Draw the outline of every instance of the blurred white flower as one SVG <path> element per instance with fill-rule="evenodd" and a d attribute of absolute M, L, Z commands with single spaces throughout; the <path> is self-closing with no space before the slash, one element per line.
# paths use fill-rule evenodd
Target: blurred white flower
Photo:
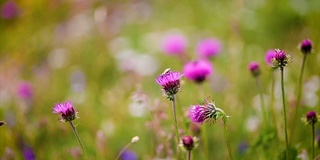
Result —
<path fill-rule="evenodd" d="M 260 120 L 261 121 L 257 116 L 250 116 L 249 118 L 248 116 L 246 123 L 246 127 L 248 131 L 253 132 L 257 130 L 260 124 Z"/>
<path fill-rule="evenodd" d="M 56 69 L 63 68 L 65 64 L 67 53 L 68 53 L 66 49 L 62 48 L 57 48 L 55 49 L 49 53 L 48 59 L 48 63 L 49 65 L 52 69 Z"/>

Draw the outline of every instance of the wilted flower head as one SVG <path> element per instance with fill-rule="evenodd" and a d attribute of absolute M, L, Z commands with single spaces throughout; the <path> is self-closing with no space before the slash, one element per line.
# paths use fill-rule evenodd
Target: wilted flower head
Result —
<path fill-rule="evenodd" d="M 250 62 L 248 66 L 248 68 L 251 72 L 254 77 L 255 77 L 259 76 L 261 72 L 260 71 L 260 67 L 258 63 L 256 62 Z"/>
<path fill-rule="evenodd" d="M 162 46 L 164 52 L 170 55 L 178 55 L 182 54 L 186 51 L 187 43 L 187 39 L 181 34 L 172 34 L 167 36 L 163 39 Z"/>
<path fill-rule="evenodd" d="M 307 124 L 314 124 L 318 122 L 319 116 L 315 111 L 309 111 L 306 115 L 302 120 Z"/>
<path fill-rule="evenodd" d="M 302 41 L 300 45 L 300 49 L 303 54 L 307 54 L 311 53 L 312 47 L 312 41 L 308 39 L 306 39 Z"/>
<path fill-rule="evenodd" d="M 67 102 L 60 103 L 56 103 L 53 109 L 53 113 L 57 113 L 62 115 L 61 116 L 60 121 L 69 122 L 75 119 L 75 118 L 79 118 L 77 116 L 77 111 L 74 110 L 76 109 L 74 109 L 72 104 L 71 101 L 65 101 Z"/>
<path fill-rule="evenodd" d="M 172 100 L 174 95 L 180 91 L 180 79 L 183 75 L 180 73 L 176 71 L 170 71 L 170 69 L 166 69 L 162 74 L 157 77 L 156 82 L 160 85 L 162 86 L 163 93 L 171 100 Z"/>
<path fill-rule="evenodd" d="M 190 107 L 189 112 L 189 116 L 192 122 L 202 124 L 207 121 L 215 123 L 217 119 L 221 117 L 225 124 L 226 122 L 227 124 L 227 119 L 230 117 L 226 115 L 223 110 L 217 107 L 216 107 L 214 102 L 209 102 L 209 101 L 205 99 L 205 101 L 204 105 L 194 105 Z"/>
<path fill-rule="evenodd" d="M 203 59 L 199 59 L 199 60 L 189 62 L 185 64 L 183 70 L 184 74 L 188 79 L 196 82 L 199 83 L 203 82 L 207 77 L 211 75 L 213 71 L 213 67 L 211 63 L 208 61 Z"/>
<path fill-rule="evenodd" d="M 271 49 L 267 51 L 265 55 L 265 60 L 268 65 L 273 65 L 273 60 L 275 56 L 275 54 L 276 54 L 274 49 Z"/>
<path fill-rule="evenodd" d="M 186 150 L 186 151 L 190 151 L 195 147 L 197 147 L 197 143 L 199 139 L 197 137 L 185 136 L 181 139 L 179 146 L 180 147 Z"/>
<path fill-rule="evenodd" d="M 197 44 L 196 49 L 196 53 L 201 57 L 205 58 L 209 58 L 214 56 L 220 53 L 222 47 L 220 41 L 216 39 L 204 39 Z"/>
<path fill-rule="evenodd" d="M 18 7 L 14 1 L 10 0 L 9 0 L 3 4 L 0 9 L 0 17 L 4 19 L 11 19 L 17 17 L 18 15 L 19 10 Z"/>
<path fill-rule="evenodd" d="M 17 92 L 18 96 L 23 99 L 28 99 L 32 98 L 33 93 L 32 92 L 32 88 L 30 83 L 28 82 L 20 82 L 18 85 Z"/>
<path fill-rule="evenodd" d="M 287 66 L 290 61 L 290 56 L 286 54 L 283 50 L 277 49 L 275 49 L 275 55 L 272 61 L 273 63 L 273 67 L 283 67 Z"/>

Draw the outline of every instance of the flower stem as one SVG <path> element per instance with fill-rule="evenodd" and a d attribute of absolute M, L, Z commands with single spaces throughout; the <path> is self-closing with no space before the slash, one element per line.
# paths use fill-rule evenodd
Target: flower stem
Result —
<path fill-rule="evenodd" d="M 277 123 L 278 125 L 277 121 L 277 117 L 274 104 L 274 101 L 275 97 L 274 99 L 275 81 L 275 77 L 274 68 L 272 71 L 272 77 L 271 92 L 271 108 L 273 117 L 273 121 L 276 134 L 277 138 L 278 136 L 278 128 Z"/>
<path fill-rule="evenodd" d="M 202 146 L 204 150 L 204 156 L 206 160 L 209 160 L 209 150 L 208 145 L 209 147 L 208 142 L 209 142 L 208 139 L 207 132 L 207 128 L 204 124 L 202 128 L 202 129 L 201 133 L 202 132 L 203 141 L 202 141 L 203 146 Z M 200 99 L 204 98 L 203 87 L 203 83 L 199 83 L 201 84 L 198 84 L 198 88 L 199 98 Z"/>
<path fill-rule="evenodd" d="M 191 151 L 190 150 L 188 151 L 187 160 L 191 160 Z"/>
<path fill-rule="evenodd" d="M 315 133 L 314 131 L 315 129 L 314 123 L 312 123 L 312 144 L 311 142 L 312 146 L 312 159 L 314 159 L 315 155 L 314 149 L 314 145 Z"/>
<path fill-rule="evenodd" d="M 298 93 L 297 97 L 296 106 L 295 108 L 293 117 L 291 121 L 291 125 L 292 127 L 291 132 L 290 143 L 293 140 L 294 136 L 295 126 L 297 125 L 295 125 L 298 112 L 298 111 L 300 107 L 302 91 L 302 82 L 304 70 L 306 58 L 307 56 L 307 54 L 304 54 L 303 58 L 302 65 L 300 72 L 299 82 L 298 87 Z"/>
<path fill-rule="evenodd" d="M 174 125 L 176 137 L 176 143 L 177 145 L 175 146 L 178 146 L 180 140 L 180 138 L 179 134 L 177 121 L 176 114 L 176 99 L 175 95 L 173 95 L 172 100 L 172 106 L 174 121 Z M 179 147 L 176 148 L 178 148 L 178 152 L 180 152 L 180 153 L 184 160 L 186 158 L 184 157 L 182 152 L 180 151 Z"/>
<path fill-rule="evenodd" d="M 70 121 L 70 124 L 75 135 L 79 143 L 84 154 L 86 159 L 88 159 L 86 152 L 83 145 L 77 132 L 76 128 L 73 123 L 74 122 Z"/>
<path fill-rule="evenodd" d="M 119 160 L 121 155 L 122 155 L 125 150 L 133 143 L 131 142 L 130 142 L 125 146 L 123 147 L 117 156 L 116 160 Z"/>
<path fill-rule="evenodd" d="M 267 111 L 266 111 L 264 99 L 263 94 L 261 87 L 260 81 L 259 77 L 254 78 L 256 79 L 256 83 L 258 88 L 258 90 L 260 97 L 261 106 L 265 122 L 267 125 L 268 126 L 269 126 L 268 115 Z"/>
<path fill-rule="evenodd" d="M 284 68 L 282 67 L 280 67 L 281 75 L 281 85 L 282 95 L 283 111 L 284 119 L 285 129 L 285 133 L 286 149 L 286 159 L 289 160 L 289 145 L 288 141 L 287 126 L 286 110 L 285 96 L 284 83 Z"/>
<path fill-rule="evenodd" d="M 232 151 L 231 149 L 229 137 L 227 124 L 228 123 L 224 122 L 224 133 L 225 139 L 227 146 L 230 160 L 233 160 Z"/>

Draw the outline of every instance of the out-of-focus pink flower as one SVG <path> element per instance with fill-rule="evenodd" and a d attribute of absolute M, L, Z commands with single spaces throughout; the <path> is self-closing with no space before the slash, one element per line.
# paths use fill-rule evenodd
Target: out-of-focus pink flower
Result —
<path fill-rule="evenodd" d="M 24 82 L 21 82 L 18 84 L 17 91 L 18 96 L 23 99 L 31 99 L 33 95 L 32 87 L 30 83 L 28 82 L 22 81 Z"/>
<path fill-rule="evenodd" d="M 212 64 L 208 61 L 203 59 L 199 59 L 199 60 L 189 62 L 185 64 L 183 70 L 184 74 L 186 77 L 188 79 L 196 82 L 199 83 L 203 82 L 206 78 L 212 74 L 213 70 L 213 68 Z"/>
<path fill-rule="evenodd" d="M 250 62 L 248 66 L 248 68 L 251 72 L 254 77 L 255 75 L 255 77 L 260 75 L 260 67 L 258 62 Z"/>
<path fill-rule="evenodd" d="M 8 1 L 4 3 L 1 7 L 0 12 L 0 17 L 4 19 L 12 19 L 18 16 L 19 12 L 18 14 L 19 10 L 18 7 L 14 1 L 10 0 L 8 0 Z"/>
<path fill-rule="evenodd" d="M 267 51 L 265 55 L 265 60 L 268 65 L 272 65 L 274 63 L 272 61 L 275 56 L 275 50 L 273 49 L 271 49 Z"/>
<path fill-rule="evenodd" d="M 311 53 L 312 47 L 312 41 L 308 39 L 306 39 L 302 41 L 300 45 L 300 49 L 303 54 L 306 54 Z"/>
<path fill-rule="evenodd" d="M 185 53 L 187 46 L 187 40 L 184 35 L 180 34 L 172 34 L 165 37 L 162 42 L 162 48 L 165 53 L 171 55 L 180 55 L 184 53 Z"/>
<path fill-rule="evenodd" d="M 220 53 L 220 52 L 222 48 L 220 41 L 216 39 L 204 39 L 197 44 L 196 49 L 196 53 L 201 57 L 205 58 L 209 58 L 215 56 Z"/>

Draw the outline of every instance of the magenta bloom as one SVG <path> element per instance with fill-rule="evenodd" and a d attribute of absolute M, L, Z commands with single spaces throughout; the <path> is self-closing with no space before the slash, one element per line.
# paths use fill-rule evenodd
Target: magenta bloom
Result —
<path fill-rule="evenodd" d="M 308 124 L 314 124 L 318 121 L 318 117 L 316 112 L 314 111 L 309 111 L 306 116 L 306 121 L 307 119 Z"/>
<path fill-rule="evenodd" d="M 275 49 L 275 55 L 272 61 L 273 63 L 273 67 L 283 67 L 287 66 L 290 61 L 290 56 L 286 54 L 283 50 L 277 49 Z"/>
<path fill-rule="evenodd" d="M 18 8 L 15 2 L 14 2 L 10 0 L 9 0 L 6 2 L 1 6 L 0 13 L 1 18 L 6 19 L 10 19 L 14 18 L 18 16 Z"/>
<path fill-rule="evenodd" d="M 300 45 L 300 49 L 303 54 L 306 54 L 311 53 L 312 47 L 312 41 L 308 39 L 306 39 L 302 41 Z"/>
<path fill-rule="evenodd" d="M 214 56 L 220 53 L 222 47 L 220 41 L 216 39 L 206 39 L 199 42 L 196 47 L 196 53 L 201 57 L 205 58 L 209 58 Z"/>
<path fill-rule="evenodd" d="M 157 77 L 156 82 L 160 85 L 162 86 L 163 93 L 168 96 L 168 98 L 172 100 L 173 96 L 180 91 L 180 79 L 183 75 L 180 73 L 176 71 L 170 71 L 170 69 L 168 69 L 163 72 L 165 73 L 163 73 Z"/>
<path fill-rule="evenodd" d="M 255 77 L 260 75 L 260 67 L 258 63 L 256 62 L 250 62 L 248 66 L 248 68 L 251 72 L 254 77 L 255 75 Z"/>
<path fill-rule="evenodd" d="M 20 82 L 18 85 L 17 92 L 18 96 L 23 99 L 31 99 L 33 94 L 32 92 L 32 88 L 30 83 L 28 82 Z"/>
<path fill-rule="evenodd" d="M 274 63 L 272 62 L 274 57 L 275 57 L 275 50 L 273 49 L 269 50 L 268 50 L 265 55 L 265 60 L 268 65 L 272 65 Z"/>
<path fill-rule="evenodd" d="M 162 47 L 164 52 L 170 55 L 180 55 L 184 53 L 185 53 L 187 45 L 187 40 L 183 35 L 179 34 L 173 34 L 164 38 L 162 43 Z"/>
<path fill-rule="evenodd" d="M 198 60 L 186 63 L 184 66 L 183 70 L 184 74 L 188 79 L 196 82 L 199 83 L 203 82 L 207 77 L 211 75 L 213 71 L 213 67 L 211 63 L 209 61 L 202 59 L 200 60 Z"/>
<path fill-rule="evenodd" d="M 76 118 L 78 118 L 77 115 L 77 111 L 74 110 L 76 109 L 74 109 L 72 104 L 71 101 L 65 101 L 67 102 L 60 103 L 56 103 L 53 109 L 53 113 L 56 113 L 61 114 L 61 118 L 60 121 L 69 122 L 70 122 Z"/>
<path fill-rule="evenodd" d="M 193 105 L 195 106 L 191 106 L 189 110 L 189 116 L 192 122 L 203 124 L 207 119 L 211 118 L 211 117 L 213 114 L 215 110 L 211 105 Z"/>

